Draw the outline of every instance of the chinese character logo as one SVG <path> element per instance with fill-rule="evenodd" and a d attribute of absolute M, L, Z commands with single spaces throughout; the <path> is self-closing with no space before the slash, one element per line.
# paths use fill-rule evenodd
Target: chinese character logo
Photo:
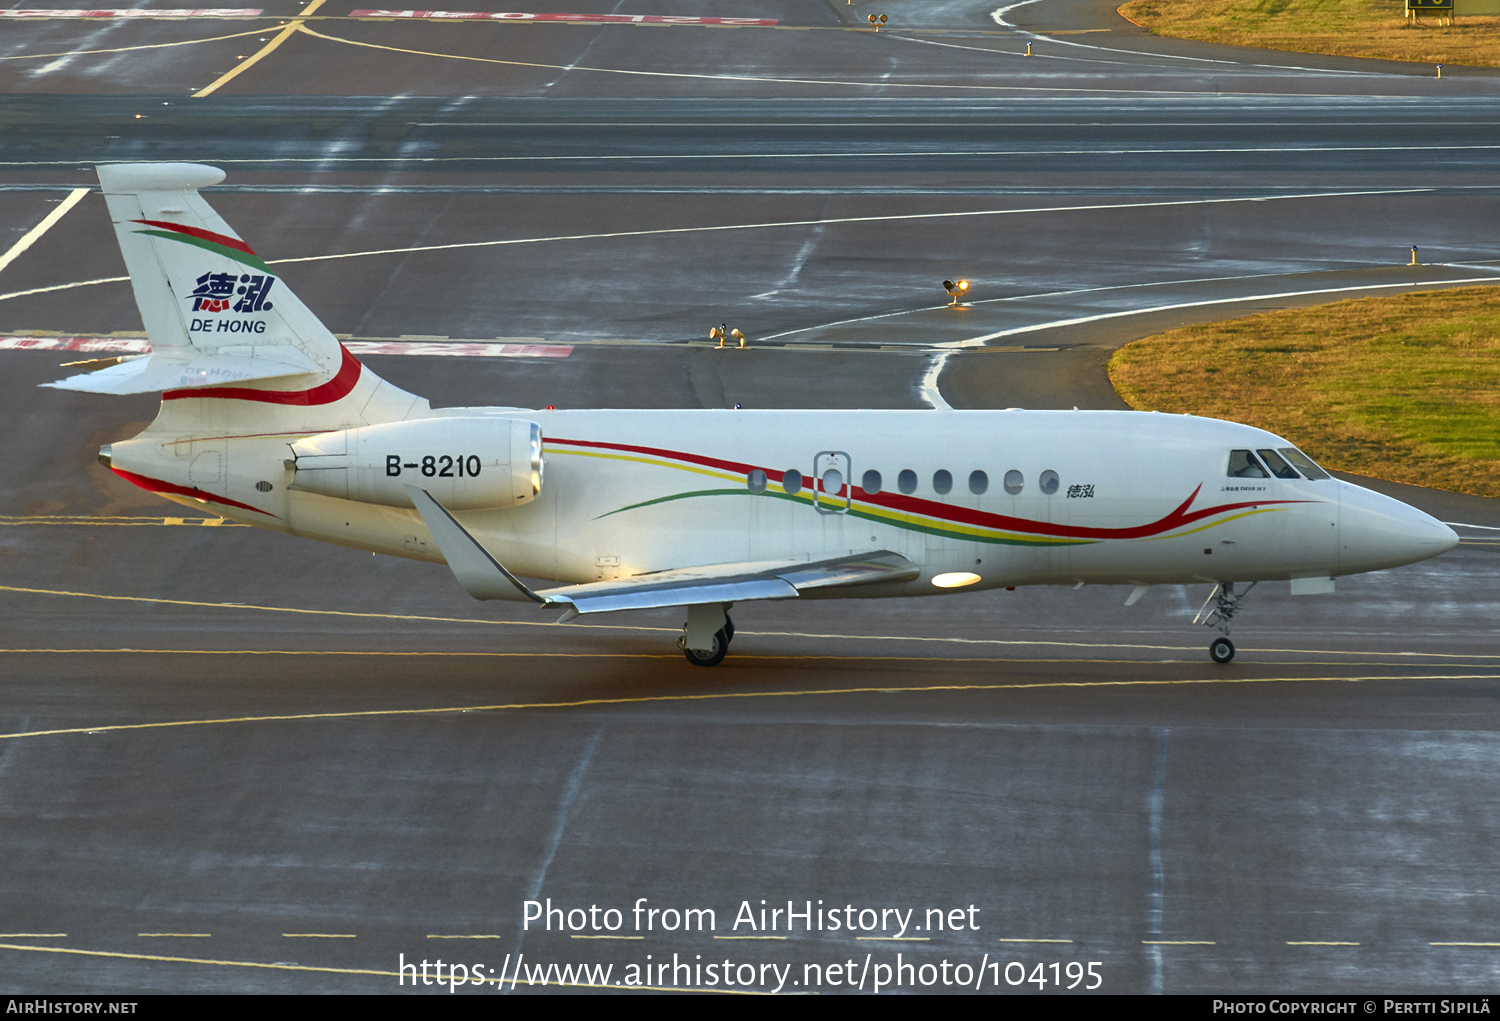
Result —
<path fill-rule="evenodd" d="M 232 273 L 207 273 L 195 279 L 196 287 L 189 296 L 194 300 L 192 311 L 221 312 L 232 307 L 235 312 L 249 313 L 273 309 L 273 304 L 265 299 L 275 279 L 271 276 L 245 274 L 236 279 Z M 240 295 L 238 301 L 234 300 L 236 294 Z"/>
<path fill-rule="evenodd" d="M 1066 496 L 1069 498 L 1093 498 L 1095 486 L 1091 484 L 1086 485 L 1071 485 L 1068 490 Z"/>

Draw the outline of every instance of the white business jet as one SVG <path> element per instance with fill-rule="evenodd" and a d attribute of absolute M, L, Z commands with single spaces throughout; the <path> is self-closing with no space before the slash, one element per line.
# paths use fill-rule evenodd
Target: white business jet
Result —
<path fill-rule="evenodd" d="M 1459 541 L 1450 527 L 1402 503 L 1331 477 L 1285 438 L 1218 419 L 1136 412 L 439 409 L 383 380 L 353 357 L 197 192 L 225 177 L 221 170 L 191 163 L 101 166 L 98 171 L 152 350 L 48 385 L 97 393 L 163 392 L 159 416 L 141 435 L 102 448 L 101 460 L 123 479 L 173 501 L 257 526 L 364 550 L 446 564 L 474 598 L 525 601 L 563 611 L 561 619 L 622 609 L 685 607 L 686 622 L 679 646 L 694 665 L 717 665 L 733 639 L 730 605 L 749 600 L 913 596 L 1026 585 L 1132 585 L 1131 605 L 1153 584 L 1213 584 L 1205 622 L 1221 632 L 1209 652 L 1221 664 L 1235 655 L 1229 628 L 1249 582 L 1290 581 L 1292 595 L 1331 592 L 1337 575 L 1391 568 L 1436 556 Z M 558 587 L 533 588 L 521 578 L 553 580 Z"/>

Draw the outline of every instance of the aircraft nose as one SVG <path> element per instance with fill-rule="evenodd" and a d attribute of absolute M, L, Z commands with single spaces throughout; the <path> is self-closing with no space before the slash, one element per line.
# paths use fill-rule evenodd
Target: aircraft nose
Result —
<path fill-rule="evenodd" d="M 1383 569 L 1413 563 L 1436 556 L 1456 546 L 1460 540 L 1452 528 L 1428 514 L 1402 502 L 1345 482 L 1341 498 L 1340 543 L 1340 572 L 1345 573 Z"/>

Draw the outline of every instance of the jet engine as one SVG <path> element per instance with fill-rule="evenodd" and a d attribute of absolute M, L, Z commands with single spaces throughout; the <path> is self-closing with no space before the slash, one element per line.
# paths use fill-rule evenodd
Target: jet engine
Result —
<path fill-rule="evenodd" d="M 506 508 L 533 501 L 541 489 L 543 471 L 541 426 L 526 419 L 495 417 L 456 417 L 397 422 L 317 434 L 291 444 L 295 477 L 288 489 L 355 501 L 403 507 L 413 506 L 404 486 L 415 485 L 425 490 L 445 507 L 453 510 Z"/>

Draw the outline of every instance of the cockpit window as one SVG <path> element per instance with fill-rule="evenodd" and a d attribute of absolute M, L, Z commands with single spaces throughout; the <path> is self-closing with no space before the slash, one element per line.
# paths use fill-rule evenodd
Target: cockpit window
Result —
<path fill-rule="evenodd" d="M 1273 450 L 1260 448 L 1257 452 L 1263 462 L 1278 479 L 1299 479 L 1300 477 L 1296 470 L 1292 467 L 1279 455 Z"/>
<path fill-rule="evenodd" d="M 1232 450 L 1230 455 L 1227 474 L 1231 477 L 1246 478 L 1268 478 L 1269 475 L 1250 451 L 1246 449 Z"/>
<path fill-rule="evenodd" d="M 1319 467 L 1305 454 L 1296 448 L 1279 448 L 1279 453 L 1295 466 L 1310 480 L 1323 480 L 1331 477 L 1328 473 Z"/>

